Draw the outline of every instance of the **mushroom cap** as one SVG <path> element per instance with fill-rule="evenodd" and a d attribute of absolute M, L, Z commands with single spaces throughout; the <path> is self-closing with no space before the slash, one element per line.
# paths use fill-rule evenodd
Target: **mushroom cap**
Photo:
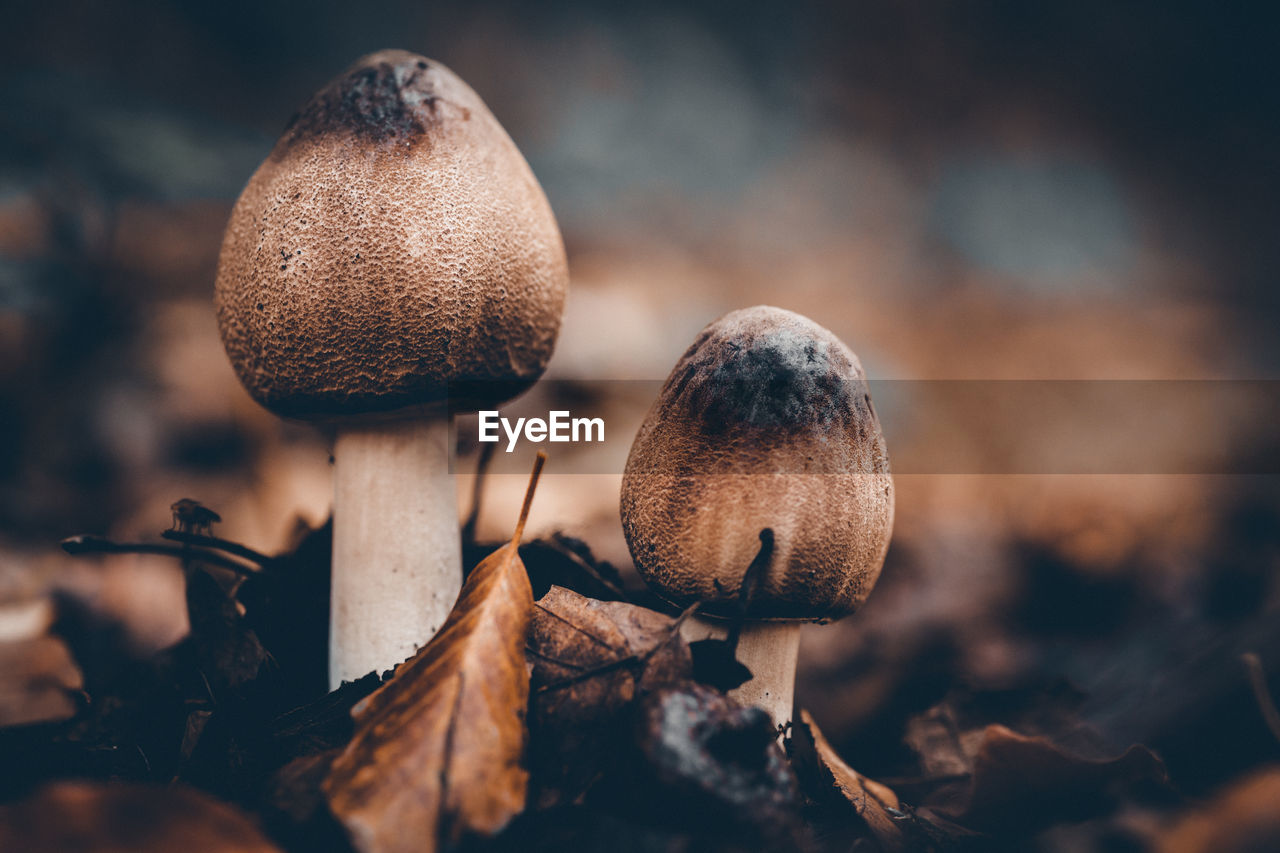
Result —
<path fill-rule="evenodd" d="M 881 428 L 871 403 L 865 376 L 856 355 L 831 332 L 803 316 L 777 308 L 760 306 L 730 313 L 706 327 L 676 365 L 636 436 L 625 468 L 621 493 L 621 521 L 639 572 L 654 591 L 681 606 L 700 600 L 709 615 L 732 614 L 744 574 L 760 547 L 759 531 L 767 527 L 775 533 L 772 560 L 748 610 L 749 618 L 817 621 L 845 616 L 862 604 L 881 573 L 894 518 L 894 489 Z"/>
<path fill-rule="evenodd" d="M 547 200 L 521 153 L 476 93 L 444 65 L 409 52 L 393 50 L 367 55 L 317 93 L 296 116 L 246 186 L 232 212 L 221 251 L 214 298 L 223 342 L 240 380 L 259 403 L 284 416 L 324 418 L 439 404 L 487 406 L 506 400 L 539 378 L 555 347 L 569 278 L 562 239 Z"/>

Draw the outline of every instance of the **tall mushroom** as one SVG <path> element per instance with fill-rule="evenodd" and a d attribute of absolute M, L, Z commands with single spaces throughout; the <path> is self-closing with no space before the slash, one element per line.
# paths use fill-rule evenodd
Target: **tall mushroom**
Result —
<path fill-rule="evenodd" d="M 515 145 L 475 92 L 444 65 L 405 51 L 385 51 L 366 56 L 318 92 L 297 114 L 244 190 L 233 210 L 221 250 L 215 297 L 222 340 L 239 378 L 255 399 L 278 415 L 322 422 L 334 429 L 334 525 L 330 673 L 332 686 L 405 660 L 444 623 L 462 580 L 456 497 L 449 471 L 451 412 L 498 404 L 539 378 L 554 348 L 567 288 L 567 263 L 557 224 L 540 186 Z"/>
<path fill-rule="evenodd" d="M 691 622 L 691 639 L 727 633 L 723 618 L 738 613 L 748 566 L 758 564 L 736 652 L 754 677 L 735 692 L 740 700 L 765 708 L 779 725 L 791 719 L 800 624 L 842 618 L 862 604 L 879 576 L 890 538 L 894 514 L 893 487 L 885 444 L 860 363 L 854 353 L 832 333 L 802 315 L 762 305 L 728 314 L 706 327 L 676 365 L 636 436 L 626 465 L 621 492 L 621 516 L 630 551 L 643 578 L 657 593 L 681 606 L 700 601 L 699 617 Z"/>

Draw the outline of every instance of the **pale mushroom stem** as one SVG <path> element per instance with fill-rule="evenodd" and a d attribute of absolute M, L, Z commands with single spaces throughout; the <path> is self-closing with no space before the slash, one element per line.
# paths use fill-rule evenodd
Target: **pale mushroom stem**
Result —
<path fill-rule="evenodd" d="M 737 659 L 752 672 L 753 678 L 727 694 L 744 705 L 759 707 L 768 713 L 776 726 L 783 726 L 792 719 L 795 679 L 801 627 L 802 623 L 793 621 L 761 621 L 743 623 L 737 646 Z M 708 620 L 695 615 L 686 619 L 681 628 L 682 634 L 688 642 L 710 638 L 723 639 L 728 635 L 729 623 L 721 620 Z"/>
<path fill-rule="evenodd" d="M 450 472 L 450 419 L 388 421 L 340 427 L 334 443 L 334 510 L 329 673 L 331 689 L 375 671 L 386 671 L 411 656 L 441 628 L 458 596 L 462 581 L 460 538 L 455 484 Z"/>

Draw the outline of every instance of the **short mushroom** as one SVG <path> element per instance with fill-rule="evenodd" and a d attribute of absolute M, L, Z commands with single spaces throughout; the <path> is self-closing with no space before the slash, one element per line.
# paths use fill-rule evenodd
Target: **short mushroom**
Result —
<path fill-rule="evenodd" d="M 569 277 L 562 239 L 544 193 L 516 146 L 476 93 L 444 65 L 405 51 L 383 51 L 363 58 L 317 93 L 294 118 L 235 204 L 222 246 L 216 285 L 217 316 L 224 345 L 241 382 L 258 402 L 279 415 L 325 423 L 334 430 L 334 524 L 330 672 L 332 686 L 404 661 L 443 624 L 462 583 L 456 494 L 450 473 L 452 412 L 498 405 L 540 377 L 556 342 Z"/>
<path fill-rule="evenodd" d="M 707 326 L 678 362 L 640 428 L 627 461 L 621 491 L 621 516 L 628 544 L 641 576 L 659 595 L 681 606 L 700 601 L 699 615 L 686 623 L 691 640 L 724 635 L 737 608 L 746 572 L 765 542 L 766 567 L 754 582 L 738 641 L 738 658 L 755 676 L 734 692 L 741 701 L 764 708 L 780 726 L 791 719 L 800 624 L 842 618 L 862 604 L 878 578 L 889 543 L 894 515 L 894 492 L 885 445 L 861 365 L 853 352 L 829 331 L 801 315 L 763 306 L 732 312 Z"/>

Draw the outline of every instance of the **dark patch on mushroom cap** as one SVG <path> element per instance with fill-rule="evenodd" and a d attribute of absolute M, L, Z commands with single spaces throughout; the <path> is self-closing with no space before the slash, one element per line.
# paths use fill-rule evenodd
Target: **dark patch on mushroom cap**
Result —
<path fill-rule="evenodd" d="M 397 140 L 417 140 L 425 134 L 429 126 L 438 121 L 441 96 L 438 77 L 428 59 L 406 51 L 388 50 L 366 56 L 314 95 L 302 109 L 294 115 L 277 145 L 274 156 L 280 156 L 297 142 L 328 134 L 351 133 L 368 142 L 381 143 Z"/>
<path fill-rule="evenodd" d="M 774 530 L 776 555 L 750 607 L 750 618 L 817 620 L 837 618 L 857 609 L 875 584 L 885 556 L 893 524 L 893 484 L 883 437 L 857 357 L 832 333 L 805 317 L 781 309 L 761 306 L 731 313 L 708 326 L 676 365 L 636 436 L 624 474 L 620 506 L 624 531 L 640 574 L 662 596 L 681 605 L 702 601 L 708 612 L 729 614 L 764 527 Z"/>
<path fill-rule="evenodd" d="M 686 355 L 677 369 L 679 378 L 671 392 L 710 435 L 742 428 L 794 431 L 827 427 L 868 417 L 860 394 L 855 396 L 853 384 L 861 379 L 841 347 L 832 347 L 830 342 L 793 326 L 744 323 L 716 330 Z"/>

